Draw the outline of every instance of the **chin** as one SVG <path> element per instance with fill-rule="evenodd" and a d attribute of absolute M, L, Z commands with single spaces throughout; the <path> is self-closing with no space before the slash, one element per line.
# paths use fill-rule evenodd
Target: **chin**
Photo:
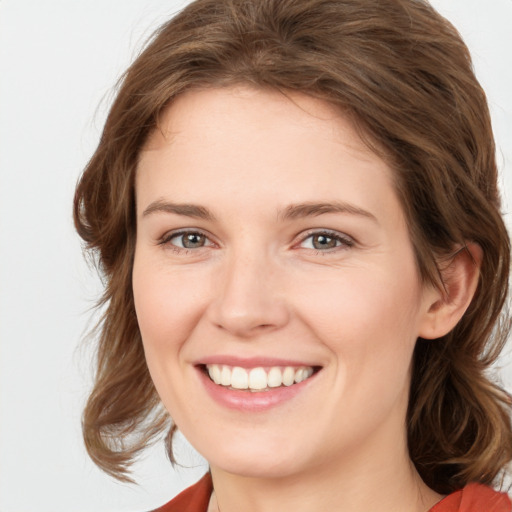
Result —
<path fill-rule="evenodd" d="M 228 473 L 247 478 L 268 479 L 276 479 L 289 477 L 297 472 L 295 468 L 290 465 L 290 461 L 286 462 L 282 461 L 273 461 L 252 459 L 237 460 L 234 458 L 233 460 L 223 461 L 218 465 L 212 464 L 210 465 Z"/>
<path fill-rule="evenodd" d="M 296 448 L 292 450 L 283 451 L 281 442 L 281 448 L 275 449 L 270 448 L 262 442 L 260 447 L 254 445 L 259 443 L 255 440 L 252 447 L 231 446 L 229 450 L 216 451 L 216 453 L 202 453 L 212 468 L 217 468 L 225 472 L 248 478 L 281 478 L 289 476 L 300 470 L 301 463 L 296 456 L 301 451 Z"/>

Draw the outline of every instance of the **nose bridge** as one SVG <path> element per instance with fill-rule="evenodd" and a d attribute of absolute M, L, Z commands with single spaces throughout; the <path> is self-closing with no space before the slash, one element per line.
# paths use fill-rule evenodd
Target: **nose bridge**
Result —
<path fill-rule="evenodd" d="M 279 265 L 274 257 L 260 248 L 255 248 L 251 243 L 236 249 L 234 247 L 225 258 L 223 271 L 219 275 L 219 286 L 211 306 L 211 319 L 218 327 L 226 330 L 237 336 L 249 337 L 264 329 L 269 330 L 281 327 L 288 321 L 288 312 L 286 303 L 282 292 L 279 288 Z"/>

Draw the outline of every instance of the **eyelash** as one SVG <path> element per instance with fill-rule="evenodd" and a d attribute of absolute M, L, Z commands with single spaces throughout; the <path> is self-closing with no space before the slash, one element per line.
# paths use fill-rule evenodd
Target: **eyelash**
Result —
<path fill-rule="evenodd" d="M 315 237 L 324 237 L 335 241 L 336 244 L 335 247 L 324 249 L 319 249 L 312 247 L 307 249 L 316 251 L 316 254 L 323 255 L 334 252 L 340 250 L 347 249 L 354 246 L 356 242 L 352 238 L 348 236 L 335 231 L 323 230 L 318 231 L 314 230 L 307 233 L 300 241 L 297 245 L 301 245 L 309 239 L 313 239 Z"/>
<path fill-rule="evenodd" d="M 167 233 L 158 241 L 158 245 L 167 245 L 171 246 L 173 251 L 177 253 L 183 253 L 187 254 L 196 249 L 200 249 L 215 245 L 206 234 L 198 230 L 179 230 L 181 231 Z M 335 231 L 323 230 L 315 230 L 307 232 L 293 247 L 300 247 L 309 239 L 322 236 L 335 242 L 335 246 L 324 249 L 319 249 L 314 247 L 304 248 L 308 250 L 312 250 L 319 255 L 324 255 L 353 247 L 355 243 L 354 239 L 346 235 Z M 180 247 L 172 243 L 171 240 L 188 235 L 203 237 L 205 241 L 210 242 L 195 248 Z"/>
<path fill-rule="evenodd" d="M 188 235 L 193 235 L 202 237 L 211 243 L 197 248 L 198 249 L 199 249 L 213 245 L 208 236 L 204 233 L 198 230 L 182 230 L 180 231 L 167 233 L 158 241 L 158 245 L 168 245 L 172 246 L 173 250 L 178 253 L 185 252 L 187 253 L 194 250 L 196 248 L 192 248 L 180 247 L 175 245 L 171 243 L 171 240 Z"/>

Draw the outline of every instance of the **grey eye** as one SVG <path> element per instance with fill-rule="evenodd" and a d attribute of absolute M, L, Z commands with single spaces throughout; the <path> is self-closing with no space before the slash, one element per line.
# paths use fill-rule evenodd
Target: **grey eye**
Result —
<path fill-rule="evenodd" d="M 333 249 L 348 248 L 354 245 L 353 239 L 342 233 L 319 231 L 321 232 L 312 233 L 303 240 L 300 245 L 303 248 L 319 251 L 328 251 Z"/>
<path fill-rule="evenodd" d="M 198 232 L 186 232 L 184 233 L 178 233 L 171 237 L 169 241 L 175 246 L 180 248 L 189 249 L 194 249 L 203 247 L 207 245 L 208 240 L 206 236 Z"/>
<path fill-rule="evenodd" d="M 321 250 L 329 249 L 334 248 L 338 246 L 339 242 L 336 238 L 328 236 L 324 234 L 320 234 L 318 235 L 313 235 L 311 238 L 311 242 L 314 249 Z"/>
<path fill-rule="evenodd" d="M 206 237 L 204 235 L 197 233 L 190 233 L 181 236 L 182 240 L 183 247 L 192 249 L 195 248 L 202 247 L 205 245 L 205 241 Z"/>

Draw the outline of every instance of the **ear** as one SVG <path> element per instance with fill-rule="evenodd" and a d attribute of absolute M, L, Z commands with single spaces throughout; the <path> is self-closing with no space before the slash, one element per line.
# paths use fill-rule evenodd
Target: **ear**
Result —
<path fill-rule="evenodd" d="M 483 254 L 481 247 L 475 243 L 469 243 L 457 251 L 447 264 L 443 262 L 440 266 L 440 271 L 445 289 L 438 289 L 431 286 L 424 292 L 424 302 L 425 312 L 421 322 L 419 336 L 425 339 L 435 339 L 443 336 L 450 332 L 460 320 L 471 303 L 477 287 Z"/>

